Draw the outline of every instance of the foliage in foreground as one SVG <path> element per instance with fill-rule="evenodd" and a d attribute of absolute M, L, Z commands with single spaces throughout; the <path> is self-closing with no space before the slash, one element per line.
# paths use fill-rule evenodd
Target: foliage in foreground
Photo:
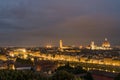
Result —
<path fill-rule="evenodd" d="M 68 71 L 64 71 L 60 70 L 62 71 L 58 71 L 52 76 L 52 80 L 74 80 L 75 78 L 76 77 L 72 74 L 67 72 Z"/>
<path fill-rule="evenodd" d="M 120 72 L 115 78 L 114 80 L 120 80 Z"/>
<path fill-rule="evenodd" d="M 46 75 L 42 73 L 42 75 L 40 72 L 36 72 L 31 70 L 20 70 L 22 71 L 14 70 L 1 70 L 0 73 L 0 80 L 81 80 L 81 77 L 77 77 L 74 75 L 85 74 L 87 75 L 83 76 L 82 75 L 82 79 L 89 80 L 93 80 L 93 79 L 90 73 L 89 73 L 85 70 L 81 69 L 83 68 L 79 66 L 75 67 L 74 68 L 69 65 L 69 63 L 64 66 L 62 66 L 58 67 L 58 68 L 55 73 L 54 73 L 50 76 L 49 74 L 49 77 L 46 73 Z"/>
<path fill-rule="evenodd" d="M 1 70 L 0 73 L 0 80 L 47 80 L 46 76 L 45 78 L 44 75 L 42 75 L 39 73 L 31 71 L 18 71 L 14 70 L 16 71 L 12 70 Z"/>

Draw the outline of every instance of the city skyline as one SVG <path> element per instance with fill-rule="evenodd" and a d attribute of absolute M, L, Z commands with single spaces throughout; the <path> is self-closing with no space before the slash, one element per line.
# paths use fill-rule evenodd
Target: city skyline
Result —
<path fill-rule="evenodd" d="M 92 1 L 86 0 L 65 0 L 67 1 L 60 0 L 62 1 L 48 0 L 43 1 L 37 0 L 9 0 L 11 1 L 6 0 L 2 1 L 0 1 L 0 46 L 43 46 L 48 44 L 55 45 L 59 45 L 58 43 L 61 38 L 64 41 L 66 45 L 77 45 L 75 46 L 91 44 L 89 42 L 94 41 L 99 45 L 103 42 L 105 37 L 107 37 L 111 44 L 112 45 L 120 45 L 119 41 L 120 39 L 119 35 L 120 33 L 120 15 L 119 17 L 120 11 L 119 9 L 120 5 L 120 1 L 106 0 L 90 0 Z"/>
<path fill-rule="evenodd" d="M 57 47 L 62 48 L 60 47 L 67 48 L 72 47 L 70 48 L 75 47 L 87 47 L 91 45 L 93 42 L 95 46 L 103 46 L 101 45 L 106 44 L 107 41 L 107 45 L 108 43 L 111 47 L 111 44 L 107 38 L 104 39 L 104 40 L 100 42 L 96 42 L 93 40 L 87 43 L 85 44 L 87 45 L 83 44 L 79 44 L 75 45 L 73 42 L 73 44 L 69 43 L 69 44 L 62 40 L 60 39 L 56 44 L 54 41 L 43 43 L 45 45 L 41 45 L 37 44 L 39 45 L 29 46 L 15 46 L 13 45 L 1 46 L 0 47 L 47 47 L 48 48 Z M 112 47 L 120 47 L 120 46 L 116 45 L 112 45 Z M 68 42 L 70 42 L 69 40 Z"/>

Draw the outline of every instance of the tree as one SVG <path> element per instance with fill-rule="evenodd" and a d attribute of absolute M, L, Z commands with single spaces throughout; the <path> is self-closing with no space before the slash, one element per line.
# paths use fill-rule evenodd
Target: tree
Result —
<path fill-rule="evenodd" d="M 48 77 L 36 72 L 31 71 L 27 70 L 23 71 L 11 70 L 0 70 L 0 80 L 48 80 Z"/>
<path fill-rule="evenodd" d="M 91 73 L 88 72 L 86 76 L 84 76 L 85 80 L 94 80 L 91 74 Z"/>
<path fill-rule="evenodd" d="M 120 73 L 113 79 L 116 80 L 120 80 Z"/>
<path fill-rule="evenodd" d="M 32 65 L 34 63 L 30 60 L 32 59 L 25 59 L 17 58 L 16 60 L 16 64 L 18 62 L 22 64 L 27 64 Z"/>
<path fill-rule="evenodd" d="M 66 66 L 61 66 L 57 68 L 57 71 L 62 70 L 66 71 L 70 73 L 73 73 L 74 68 L 69 65 L 69 62 L 64 65 Z"/>
<path fill-rule="evenodd" d="M 77 66 L 74 68 L 74 72 L 72 73 L 76 74 L 80 74 L 88 72 L 81 67 L 82 66 Z"/>
<path fill-rule="evenodd" d="M 73 74 L 66 72 L 68 71 L 61 70 L 59 71 L 58 71 L 52 76 L 52 80 L 73 80 L 75 78 Z"/>

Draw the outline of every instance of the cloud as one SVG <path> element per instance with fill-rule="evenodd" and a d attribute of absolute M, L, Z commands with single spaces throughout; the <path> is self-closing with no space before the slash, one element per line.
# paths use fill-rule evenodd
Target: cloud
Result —
<path fill-rule="evenodd" d="M 87 44 L 92 40 L 98 41 L 98 42 L 105 37 L 112 39 L 112 43 L 119 44 L 120 25 L 120 21 L 119 16 L 120 12 L 119 10 L 120 4 L 119 6 L 120 1 L 104 0 L 90 0 L 92 1 L 87 0 L 83 1 L 84 0 L 67 0 L 63 1 L 63 0 L 58 1 L 52 0 L 43 0 L 45 1 L 37 0 L 13 0 L 7 1 L 9 0 L 3 0 L 5 1 L 0 1 L 0 33 L 1 45 L 8 45 L 6 44 L 13 45 L 36 45 L 40 44 L 42 45 L 44 43 L 53 41 L 56 42 L 60 39 L 62 39 L 66 41 L 66 43 L 79 44 Z"/>

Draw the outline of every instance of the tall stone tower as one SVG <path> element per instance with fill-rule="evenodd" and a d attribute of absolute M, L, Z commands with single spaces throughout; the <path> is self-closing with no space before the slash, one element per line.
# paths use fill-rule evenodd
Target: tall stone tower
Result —
<path fill-rule="evenodd" d="M 60 41 L 60 49 L 64 48 L 63 47 L 63 44 L 61 39 Z"/>

